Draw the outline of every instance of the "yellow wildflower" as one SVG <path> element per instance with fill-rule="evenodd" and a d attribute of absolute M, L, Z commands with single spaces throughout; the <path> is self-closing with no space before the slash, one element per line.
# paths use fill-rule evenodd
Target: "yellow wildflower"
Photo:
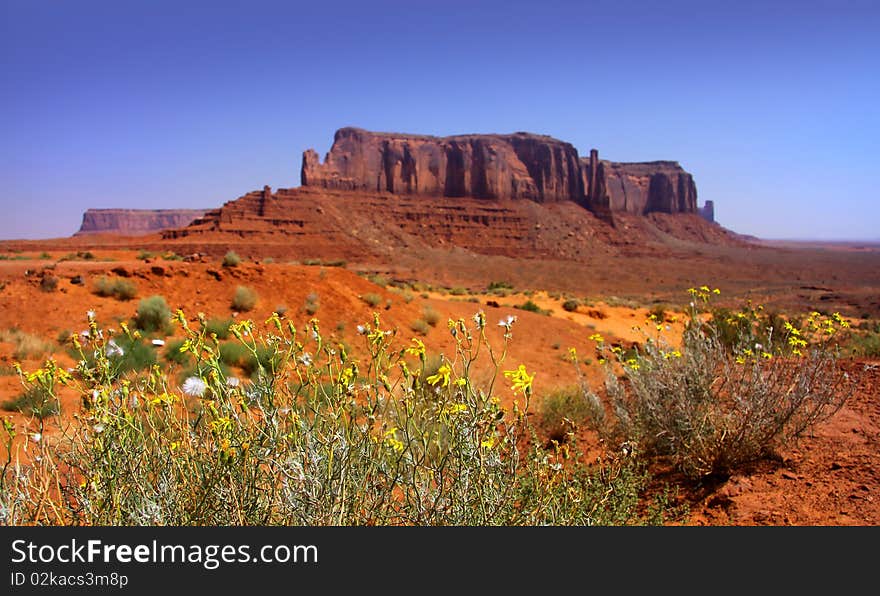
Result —
<path fill-rule="evenodd" d="M 437 373 L 426 378 L 427 383 L 433 386 L 439 383 L 443 387 L 448 386 L 450 380 L 451 368 L 447 363 L 443 363 L 438 369 Z"/>
<path fill-rule="evenodd" d="M 504 371 L 504 376 L 513 382 L 511 389 L 514 391 L 521 391 L 527 395 L 531 393 L 532 383 L 534 375 L 528 375 L 525 365 L 520 364 L 517 369 L 513 370 Z"/>

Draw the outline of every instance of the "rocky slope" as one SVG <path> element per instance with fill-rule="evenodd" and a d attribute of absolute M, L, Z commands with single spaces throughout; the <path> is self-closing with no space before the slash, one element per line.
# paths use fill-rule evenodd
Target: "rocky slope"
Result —
<path fill-rule="evenodd" d="M 204 214 L 207 210 L 181 209 L 88 209 L 83 215 L 83 219 L 79 230 L 75 235 L 99 234 L 142 235 L 169 229 L 187 226 L 193 221 Z"/>

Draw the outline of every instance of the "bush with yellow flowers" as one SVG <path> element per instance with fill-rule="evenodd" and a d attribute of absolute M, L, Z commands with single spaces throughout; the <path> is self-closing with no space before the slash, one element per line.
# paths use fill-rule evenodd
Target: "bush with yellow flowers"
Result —
<path fill-rule="evenodd" d="M 690 289 L 688 319 L 680 345 L 672 345 L 662 337 L 663 325 L 647 320 L 646 340 L 635 352 L 626 354 L 618 347 L 609 347 L 600 336 L 594 336 L 599 358 L 607 366 L 605 386 L 601 396 L 583 383 L 584 397 L 590 408 L 591 425 L 609 442 L 648 459 L 665 458 L 687 476 L 725 475 L 790 443 L 839 410 L 853 390 L 850 378 L 837 367 L 839 332 L 850 324 L 837 312 L 827 317 L 813 311 L 799 325 L 777 315 L 767 317 L 762 306 L 745 305 L 739 312 L 712 308 L 712 298 L 721 291 L 704 286 Z"/>
<path fill-rule="evenodd" d="M 90 333 L 74 340 L 82 358 L 70 374 L 49 364 L 38 373 L 22 373 L 24 383 L 37 383 L 54 396 L 60 383 L 78 392 L 83 407 L 72 417 L 54 417 L 25 441 L 15 440 L 16 424 L 4 424 L 9 457 L 0 477 L 0 521 L 6 524 L 109 525 L 543 525 L 660 523 L 682 513 L 665 503 L 644 506 L 647 475 L 639 462 L 625 457 L 585 463 L 572 443 L 549 451 L 536 443 L 527 415 L 537 374 L 522 365 L 508 367 L 505 361 L 515 316 L 502 321 L 505 343 L 499 351 L 487 342 L 485 313 L 478 312 L 471 321 L 448 321 L 457 348 L 434 366 L 421 339 L 400 340 L 396 329 L 384 329 L 378 315 L 358 328 L 365 356 L 355 359 L 344 345 L 327 341 L 316 318 L 301 330 L 275 312 L 259 332 L 252 320 L 233 322 L 228 331 L 256 363 L 254 374 L 246 380 L 232 376 L 222 360 L 220 339 L 201 313 L 195 325 L 179 310 L 174 319 L 185 337 L 174 346 L 192 362 L 192 374 L 178 385 L 156 364 L 146 373 L 118 375 L 108 354 L 106 337 L 90 317 Z M 494 372 L 486 382 L 474 381 L 477 359 L 486 359 Z M 515 398 L 512 408 L 502 408 L 502 394 Z"/>

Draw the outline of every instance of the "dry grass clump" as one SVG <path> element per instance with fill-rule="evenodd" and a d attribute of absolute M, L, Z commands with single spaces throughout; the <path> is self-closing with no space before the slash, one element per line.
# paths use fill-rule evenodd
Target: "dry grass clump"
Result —
<path fill-rule="evenodd" d="M 236 289 L 233 296 L 231 305 L 234 310 L 241 312 L 246 312 L 254 309 L 258 301 L 258 295 L 255 290 L 249 287 L 239 285 Z"/>
<path fill-rule="evenodd" d="M 137 294 L 137 287 L 135 283 L 124 278 L 118 277 L 111 278 L 107 276 L 101 276 L 95 280 L 92 292 L 101 297 L 112 297 L 124 301 L 133 299 Z"/>
<path fill-rule="evenodd" d="M 0 342 L 9 343 L 13 345 L 13 357 L 17 360 L 22 360 L 30 358 L 38 358 L 51 353 L 56 349 L 55 344 L 36 335 L 27 333 L 15 328 L 12 328 L 4 330 L 0 330 Z"/>

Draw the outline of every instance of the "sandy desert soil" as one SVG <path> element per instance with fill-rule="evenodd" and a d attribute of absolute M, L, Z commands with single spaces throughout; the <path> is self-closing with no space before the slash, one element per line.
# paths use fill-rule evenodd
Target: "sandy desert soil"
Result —
<path fill-rule="evenodd" d="M 517 316 L 507 363 L 523 363 L 536 372 L 536 395 L 576 383 L 577 376 L 566 355 L 569 346 L 589 354 L 596 344 L 587 338 L 595 332 L 624 345 L 638 340 L 650 308 L 663 305 L 671 317 L 664 332 L 672 342 L 680 335 L 681 321 L 672 320 L 688 300 L 684 288 L 707 281 L 721 287 L 723 300 L 755 299 L 787 309 L 835 308 L 854 321 L 880 318 L 880 251 L 821 247 L 749 248 L 707 247 L 692 261 L 649 258 L 625 262 L 606 261 L 593 267 L 562 262 L 525 261 L 452 252 L 429 254 L 434 269 L 402 257 L 395 268 L 379 263 L 354 263 L 339 267 L 247 262 L 236 268 L 223 268 L 217 256 L 205 256 L 189 262 L 158 258 L 139 260 L 134 251 L 91 245 L 94 258 L 62 260 L 72 249 L 66 243 L 39 258 L 39 251 L 11 252 L 8 245 L 0 249 L 7 258 L 0 261 L 0 331 L 14 328 L 53 342 L 62 335 L 86 328 L 86 311 L 94 310 L 101 327 L 112 327 L 133 316 L 139 298 L 155 294 L 164 296 L 172 309 L 181 308 L 190 316 L 202 311 L 210 317 L 244 317 L 263 322 L 277 308 L 285 307 L 289 318 L 302 327 L 312 317 L 303 308 L 310 294 L 317 295 L 319 307 L 314 315 L 336 340 L 358 346 L 357 325 L 369 321 L 376 310 L 385 325 L 399 327 L 402 342 L 417 334 L 409 328 L 429 307 L 438 313 L 441 321 L 422 339 L 435 352 L 450 351 L 453 344 L 445 325 L 446 318 L 469 318 L 479 309 L 488 314 L 490 340 L 500 346 L 502 330 L 493 323 L 508 315 Z M 880 360 L 846 358 L 840 363 L 856 382 L 856 392 L 837 414 L 796 445 L 732 477 L 699 485 L 684 482 L 681 499 L 689 504 L 691 525 L 879 525 L 880 517 Z M 93 294 L 92 287 L 99 275 L 124 276 L 138 286 L 137 298 L 126 302 Z M 14 345 L 0 341 L 0 399 L 5 400 L 21 391 L 12 369 Z M 255 311 L 237 314 L 229 304 L 236 285 L 249 285 L 261 296 Z M 390 280 L 421 281 L 424 285 L 404 291 L 370 282 L 369 275 L 378 273 Z M 487 284 L 502 279 L 515 287 L 506 295 L 485 293 Z M 40 290 L 42 271 L 59 279 L 56 291 Z M 550 312 L 550 316 L 514 308 L 529 299 Z M 72 365 L 73 359 L 57 344 L 52 348 L 63 367 Z M 562 309 L 562 301 L 573 296 L 583 301 L 575 313 Z M 588 383 L 600 384 L 602 372 L 596 367 L 586 367 Z M 656 481 L 677 483 L 683 480 L 658 469 Z M 40 366 L 41 355 L 23 359 L 25 370 Z M 382 298 L 374 309 L 361 298 L 373 292 Z M 76 409 L 75 396 L 66 396 L 65 412 Z M 21 425 L 28 423 L 20 414 L 3 411 Z M 585 443 L 596 440 L 583 432 Z"/>

